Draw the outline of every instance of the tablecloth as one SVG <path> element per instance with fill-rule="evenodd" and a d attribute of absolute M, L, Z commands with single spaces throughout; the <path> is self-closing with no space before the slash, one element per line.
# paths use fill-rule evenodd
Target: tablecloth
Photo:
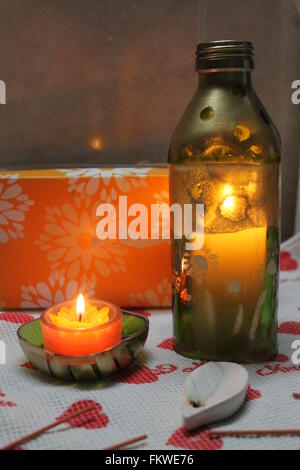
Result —
<path fill-rule="evenodd" d="M 76 410 L 92 401 L 95 406 L 89 417 L 78 417 L 23 446 L 24 449 L 100 449 L 146 432 L 149 436 L 146 442 L 135 447 L 141 449 L 200 449 L 300 449 L 300 437 L 227 438 L 209 439 L 205 429 L 188 434 L 182 426 L 182 409 L 184 385 L 187 375 L 195 368 L 201 366 L 200 362 L 182 357 L 174 352 L 172 346 L 172 319 L 170 310 L 152 310 L 143 313 L 149 316 L 150 329 L 145 351 L 138 364 L 131 369 L 111 378 L 94 383 L 64 383 L 42 374 L 26 361 L 17 341 L 16 331 L 21 324 L 32 319 L 35 315 L 29 313 L 5 312 L 0 313 L 0 340 L 6 343 L 6 364 L 0 365 L 0 446 L 53 421 L 70 410 Z M 223 422 L 216 423 L 212 427 L 226 429 L 280 428 L 300 428 L 300 400 L 296 400 L 292 394 L 300 391 L 300 367 L 291 361 L 293 350 L 291 346 L 294 340 L 300 338 L 300 233 L 282 245 L 279 299 L 279 353 L 271 362 L 246 366 L 249 373 L 250 381 L 246 402 L 237 414 Z"/>

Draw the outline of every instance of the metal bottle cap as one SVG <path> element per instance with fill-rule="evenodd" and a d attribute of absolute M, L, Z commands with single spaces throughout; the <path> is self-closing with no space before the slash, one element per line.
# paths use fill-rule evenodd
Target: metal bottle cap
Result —
<path fill-rule="evenodd" d="M 198 44 L 196 52 L 196 71 L 218 71 L 221 69 L 232 69 L 230 70 L 239 69 L 250 70 L 254 69 L 253 52 L 253 47 L 252 43 L 247 41 L 227 40 L 221 40 L 217 41 L 214 41 Z"/>

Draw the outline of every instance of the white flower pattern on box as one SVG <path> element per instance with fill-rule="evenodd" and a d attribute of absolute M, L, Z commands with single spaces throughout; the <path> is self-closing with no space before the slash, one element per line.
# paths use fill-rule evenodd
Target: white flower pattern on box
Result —
<path fill-rule="evenodd" d="M 146 239 L 141 238 L 135 239 L 128 237 L 119 241 L 123 244 L 123 245 L 141 249 L 146 248 L 164 243 L 166 244 L 170 244 L 170 238 L 162 238 L 161 234 L 169 227 L 169 216 L 165 217 L 162 217 L 160 223 L 156 225 L 151 226 L 151 235 Z M 158 205 L 163 205 L 169 207 L 169 195 L 167 191 L 162 190 L 158 193 L 153 193 L 153 204 Z M 118 207 L 116 204 L 116 216 L 118 222 Z M 148 215 L 151 215 L 151 209 L 149 208 Z"/>
<path fill-rule="evenodd" d="M 151 305 L 154 307 L 164 307 L 170 305 L 171 291 L 171 282 L 167 278 L 163 278 L 161 282 L 157 284 L 156 289 L 148 289 L 142 293 L 129 293 L 130 301 L 130 306 L 144 306 Z"/>
<path fill-rule="evenodd" d="M 69 191 L 79 193 L 83 195 L 92 196 L 96 194 L 100 189 L 100 201 L 110 202 L 117 199 L 118 192 L 127 193 L 133 188 L 146 187 L 147 183 L 145 179 L 151 168 L 109 168 L 105 169 L 101 168 L 91 168 L 89 169 L 61 169 L 60 171 L 66 174 L 69 178 Z"/>
<path fill-rule="evenodd" d="M 158 193 L 154 193 L 153 197 L 154 197 L 155 202 L 153 203 L 156 204 L 169 207 L 169 195 L 167 191 L 162 190 Z M 161 228 L 159 224 L 154 232 L 155 236 L 159 236 L 160 232 L 160 228 L 163 231 L 160 233 L 164 233 L 164 231 L 169 225 L 169 219 L 167 219 L 163 218 L 161 226 Z"/>
<path fill-rule="evenodd" d="M 117 240 L 99 240 L 96 235 L 96 210 L 94 206 L 86 205 L 84 201 L 77 197 L 74 200 L 74 204 L 66 203 L 60 207 L 46 208 L 46 223 L 44 227 L 44 232 L 36 242 L 42 251 L 46 253 L 46 257 L 50 264 L 50 269 L 51 273 L 57 273 L 61 276 L 65 276 L 69 279 L 77 279 L 79 274 L 82 270 L 85 272 L 97 273 L 101 276 L 108 277 L 112 274 L 127 270 L 125 258 L 128 249 L 120 244 Z"/>
<path fill-rule="evenodd" d="M 28 196 L 22 192 L 22 188 L 20 184 L 17 184 L 18 174 L 14 174 L 7 178 L 1 178 L 0 181 L 0 243 L 6 244 L 11 239 L 15 240 L 24 238 L 24 228 L 23 223 L 26 217 L 26 213 L 34 203 L 34 201 L 30 200 Z"/>
<path fill-rule="evenodd" d="M 43 282 L 39 282 L 36 286 L 30 285 L 21 287 L 22 295 L 22 300 L 20 308 L 46 308 L 58 303 L 73 299 L 79 292 L 83 293 L 88 298 L 94 297 L 95 290 L 94 292 L 95 282 L 87 279 L 87 275 L 83 275 L 80 283 L 74 280 L 68 280 L 63 276 L 59 277 L 56 275 L 50 276 L 47 283 Z"/>

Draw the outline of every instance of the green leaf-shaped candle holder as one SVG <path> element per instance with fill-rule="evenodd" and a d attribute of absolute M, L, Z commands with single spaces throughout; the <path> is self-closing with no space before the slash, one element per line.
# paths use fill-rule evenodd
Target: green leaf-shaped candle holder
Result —
<path fill-rule="evenodd" d="M 149 327 L 149 323 L 148 319 L 140 315 L 122 309 L 122 340 L 112 348 L 99 353 L 86 356 L 65 356 L 46 351 L 43 346 L 43 340 L 41 328 L 40 319 L 37 319 L 23 325 L 19 328 L 17 333 L 21 347 L 27 359 L 38 369 L 56 378 L 69 381 L 77 381 L 82 382 L 95 380 L 103 378 L 113 374 L 131 365 L 135 360 L 144 347 L 148 335 Z"/>

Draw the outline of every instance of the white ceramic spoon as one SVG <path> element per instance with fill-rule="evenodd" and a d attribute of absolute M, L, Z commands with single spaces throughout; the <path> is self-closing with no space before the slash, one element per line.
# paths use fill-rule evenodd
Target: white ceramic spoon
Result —
<path fill-rule="evenodd" d="M 183 410 L 183 416 L 185 427 L 190 430 L 209 423 L 227 418 L 238 410 L 244 402 L 248 387 L 248 373 L 245 368 L 238 364 L 227 362 L 211 362 L 199 367 L 188 376 L 185 386 L 185 398 Z"/>

